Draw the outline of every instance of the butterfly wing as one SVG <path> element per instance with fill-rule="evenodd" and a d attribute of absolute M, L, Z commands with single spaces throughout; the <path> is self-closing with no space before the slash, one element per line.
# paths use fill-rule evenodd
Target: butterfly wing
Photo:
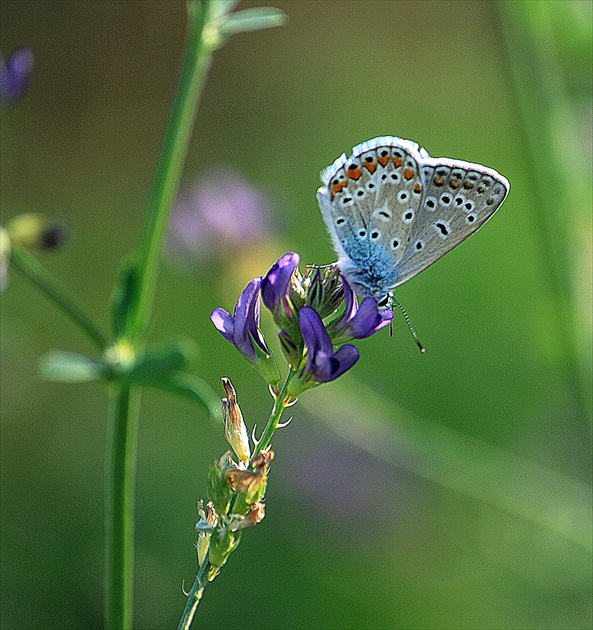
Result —
<path fill-rule="evenodd" d="M 354 147 L 350 157 L 343 155 L 322 173 L 321 179 L 324 185 L 318 192 L 318 199 L 323 216 L 339 256 L 338 264 L 342 273 L 360 295 L 372 295 L 380 301 L 397 283 L 399 262 L 403 257 L 420 208 L 424 186 L 420 166 L 429 155 L 415 143 L 408 140 L 388 136 L 373 139 Z"/>
<path fill-rule="evenodd" d="M 443 158 L 424 158 L 421 163 L 423 190 L 418 216 L 409 235 L 409 240 L 398 262 L 398 275 L 395 287 L 413 277 L 435 262 L 478 230 L 498 209 L 508 194 L 510 187 L 509 181 L 493 169 L 477 164 Z"/>

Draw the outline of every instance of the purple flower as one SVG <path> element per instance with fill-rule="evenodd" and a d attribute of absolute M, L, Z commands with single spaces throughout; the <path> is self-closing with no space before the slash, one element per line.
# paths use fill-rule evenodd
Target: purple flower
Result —
<path fill-rule="evenodd" d="M 319 383 L 325 383 L 336 379 L 352 367 L 359 358 L 359 350 L 349 343 L 341 347 L 335 352 L 330 338 L 318 313 L 312 307 L 303 307 L 299 313 L 299 321 L 301 333 L 308 352 L 306 370 L 313 380 Z"/>
<path fill-rule="evenodd" d="M 225 309 L 217 308 L 212 312 L 211 319 L 215 326 L 227 340 L 231 342 L 239 351 L 252 361 L 259 362 L 261 353 L 271 355 L 259 328 L 260 316 L 260 305 L 259 298 L 262 279 L 259 277 L 250 282 L 242 293 L 234 310 L 233 317 Z"/>
<path fill-rule="evenodd" d="M 0 55 L 0 102 L 4 103 L 13 104 L 17 103 L 23 97 L 26 92 L 31 74 L 34 64 L 34 56 L 31 50 L 27 48 L 22 48 L 14 51 L 5 63 Z"/>
<path fill-rule="evenodd" d="M 280 258 L 271 268 L 263 279 L 261 289 L 263 301 L 265 305 L 271 312 L 280 317 L 284 299 L 288 297 L 291 278 L 300 261 L 299 255 L 295 253 L 287 253 Z"/>
<path fill-rule="evenodd" d="M 209 255 L 223 247 L 232 248 L 233 252 L 264 239 L 270 231 L 270 205 L 264 193 L 231 168 L 219 167 L 206 174 L 189 189 L 179 195 L 172 214 L 167 246 L 169 254 L 180 262 L 190 263 Z"/>
<path fill-rule="evenodd" d="M 372 297 L 366 297 L 359 306 L 355 293 L 345 279 L 342 278 L 343 284 L 345 303 L 345 310 L 343 315 L 332 327 L 331 332 L 337 332 L 340 339 L 344 340 L 353 338 L 358 339 L 367 338 L 390 323 L 393 318 L 393 312 L 389 310 L 380 311 L 377 305 L 377 301 Z"/>

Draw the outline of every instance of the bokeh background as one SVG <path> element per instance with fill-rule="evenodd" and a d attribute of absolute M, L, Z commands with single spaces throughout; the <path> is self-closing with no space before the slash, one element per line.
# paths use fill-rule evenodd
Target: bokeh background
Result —
<path fill-rule="evenodd" d="M 511 180 L 511 194 L 495 218 L 475 237 L 397 292 L 429 352 L 421 357 L 397 312 L 392 339 L 385 331 L 359 344 L 363 358 L 347 377 L 302 396 L 291 425 L 277 434 L 265 521 L 246 535 L 219 577 L 209 586 L 199 612 L 201 628 L 591 628 L 591 114 L 592 5 L 588 0 L 543 2 L 277 0 L 290 18 L 286 27 L 234 37 L 216 54 L 202 102 L 184 178 L 183 204 L 176 225 L 195 240 L 172 235 L 159 284 L 151 340 L 187 335 L 199 345 L 194 370 L 222 395 L 220 376 L 232 378 L 249 426 L 263 426 L 272 402 L 261 379 L 211 325 L 208 314 L 219 305 L 231 309 L 242 287 L 287 251 L 299 251 L 303 263 L 322 264 L 335 260 L 315 199 L 319 171 L 355 144 L 381 134 L 415 139 L 431 153 L 485 163 Z M 23 211 L 39 211 L 66 219 L 74 235 L 63 252 L 43 257 L 43 263 L 70 287 L 104 328 L 108 325 L 108 303 L 121 258 L 135 250 L 173 91 L 184 38 L 184 1 L 52 1 L 1 1 L 0 43 L 5 57 L 17 46 L 31 46 L 37 59 L 29 93 L 19 106 L 1 110 L 1 222 Z M 54 347 L 94 353 L 92 345 L 14 269 L 2 301 L 2 514 L 2 628 L 101 628 L 103 591 L 103 485 L 107 400 L 101 385 L 57 385 L 39 380 L 38 359 Z M 206 466 L 227 448 L 221 428 L 188 402 L 148 390 L 144 396 L 139 440 L 135 619 L 137 628 L 175 628 L 196 570 L 194 543 L 197 500 L 206 495 Z M 225 219 L 208 223 L 200 212 Z"/>

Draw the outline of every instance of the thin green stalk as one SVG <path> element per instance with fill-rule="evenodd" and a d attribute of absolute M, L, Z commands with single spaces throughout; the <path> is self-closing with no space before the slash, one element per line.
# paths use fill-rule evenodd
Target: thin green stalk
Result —
<path fill-rule="evenodd" d="M 158 272 L 169 219 L 180 180 L 188 148 L 198 104 L 214 47 L 205 43 L 202 34 L 208 18 L 209 0 L 191 0 L 188 4 L 188 21 L 186 47 L 174 102 L 157 168 L 138 256 L 136 305 L 125 335 L 139 351 L 144 343 L 155 293 Z M 107 558 L 106 567 L 106 625 L 110 630 L 130 628 L 132 623 L 134 517 L 136 457 L 139 405 L 139 391 L 121 388 L 114 393 L 111 400 L 107 458 L 106 547 Z"/>
<path fill-rule="evenodd" d="M 108 343 L 106 336 L 98 329 L 77 301 L 63 285 L 51 275 L 49 271 L 40 263 L 34 255 L 21 246 L 13 246 L 10 259 L 11 265 L 18 269 L 34 284 L 40 289 L 76 323 L 79 327 L 96 346 L 99 350 L 103 351 Z"/>
<path fill-rule="evenodd" d="M 134 344 L 141 344 L 147 329 L 153 302 L 161 257 L 170 215 L 181 178 L 199 102 L 207 73 L 211 63 L 213 49 L 212 44 L 205 42 L 202 34 L 208 18 L 209 0 L 192 0 L 188 5 L 188 23 L 185 53 L 176 93 L 157 168 L 138 256 L 138 286 L 137 301 L 128 336 Z"/>
<path fill-rule="evenodd" d="M 204 589 L 207 584 L 207 574 L 210 567 L 209 560 L 209 553 L 207 553 L 200 568 L 188 597 L 187 603 L 179 623 L 177 630 L 189 630 L 198 606 L 201 601 Z"/>
<path fill-rule="evenodd" d="M 113 630 L 125 630 L 132 627 L 133 607 L 134 533 L 134 514 L 137 447 L 140 401 L 140 389 L 125 387 L 112 390 L 109 412 L 108 439 L 106 461 L 106 628 Z"/>
<path fill-rule="evenodd" d="M 290 371 L 280 391 L 276 397 L 273 408 L 268 421 L 265 427 L 261 437 L 255 448 L 251 458 L 252 460 L 268 447 L 277 428 L 283 413 L 285 409 L 289 406 L 290 400 L 287 394 L 288 387 L 295 372 Z"/>
<path fill-rule="evenodd" d="M 493 5 L 504 45 L 503 49 L 512 83 L 512 90 L 519 121 L 520 145 L 526 148 L 526 166 L 531 182 L 531 192 L 534 199 L 534 220 L 541 247 L 541 261 L 544 266 L 553 305 L 554 328 L 557 334 L 557 346 L 562 352 L 560 365 L 582 417 L 591 419 L 590 373 L 578 348 L 578 342 L 573 331 L 579 329 L 574 322 L 573 293 L 572 287 L 574 282 L 566 262 L 575 239 L 565 231 L 570 224 L 563 213 L 559 221 L 558 207 L 574 213 L 591 204 L 582 182 L 587 182 L 586 156 L 579 150 L 578 133 L 575 128 L 572 107 L 564 85 L 558 60 L 550 43 L 554 41 L 552 17 L 545 9 L 538 13 L 538 27 L 545 37 L 536 37 L 520 21 L 524 7 L 519 4 L 506 1 Z M 566 155 L 575 157 L 566 169 Z"/>

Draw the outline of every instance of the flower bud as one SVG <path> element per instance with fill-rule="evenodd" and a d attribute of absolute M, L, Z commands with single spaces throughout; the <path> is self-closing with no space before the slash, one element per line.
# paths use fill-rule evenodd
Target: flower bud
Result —
<path fill-rule="evenodd" d="M 201 518 L 196 527 L 198 531 L 197 551 L 199 567 L 203 563 L 210 544 L 210 540 L 213 528 L 218 524 L 218 517 L 213 504 L 210 500 L 206 505 L 205 510 L 203 507 L 203 501 L 199 501 L 198 512 Z"/>
<path fill-rule="evenodd" d="M 11 240 L 8 232 L 4 227 L 0 226 L 0 294 L 4 291 L 8 283 L 8 278 L 11 247 Z"/>
<path fill-rule="evenodd" d="M 40 251 L 49 251 L 60 249 L 64 243 L 68 235 L 67 227 L 58 220 L 49 218 L 40 213 L 23 213 L 12 218 L 7 227 L 9 233 L 13 244 L 22 246 L 28 249 L 34 249 Z"/>
<path fill-rule="evenodd" d="M 231 495 L 231 488 L 226 478 L 224 470 L 232 466 L 232 462 L 229 451 L 218 461 L 212 464 L 209 469 L 208 473 L 209 497 L 213 504 L 216 511 L 219 515 L 227 514 L 230 505 Z"/>
<path fill-rule="evenodd" d="M 228 396 L 222 399 L 222 410 L 225 427 L 225 435 L 227 440 L 233 449 L 236 455 L 243 464 L 248 463 L 250 456 L 250 449 L 247 431 L 240 408 L 237 402 L 235 390 L 231 382 L 228 378 L 221 378 L 222 382 Z"/>

